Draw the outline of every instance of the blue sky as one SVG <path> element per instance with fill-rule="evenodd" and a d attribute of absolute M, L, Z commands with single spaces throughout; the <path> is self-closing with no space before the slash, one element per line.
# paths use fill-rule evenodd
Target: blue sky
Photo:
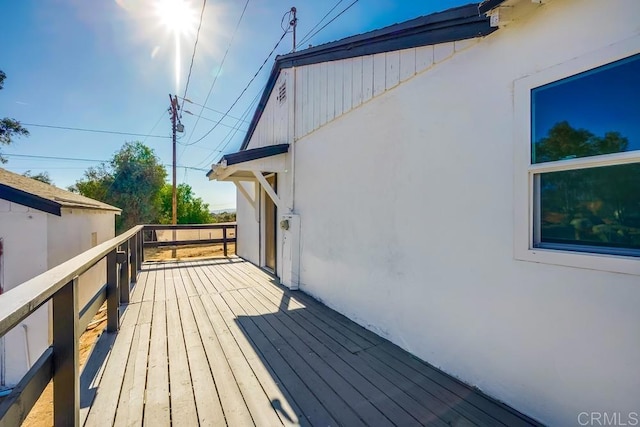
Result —
<path fill-rule="evenodd" d="M 169 93 L 183 96 L 202 3 L 198 0 L 21 0 L 0 2 L 2 53 L 0 67 L 7 75 L 0 97 L 0 117 L 12 117 L 24 123 L 156 135 L 162 138 L 93 133 L 29 126 L 30 137 L 17 139 L 10 147 L 0 147 L 9 160 L 3 167 L 18 173 L 48 171 L 56 185 L 65 188 L 81 178 L 86 169 L 110 158 L 126 141 L 141 140 L 154 149 L 161 161 L 169 167 L 171 162 L 171 128 L 168 113 Z M 339 0 L 315 1 L 249 0 L 244 16 L 232 41 L 232 37 L 246 0 L 207 0 L 187 97 L 194 102 L 203 105 L 218 71 L 219 75 L 197 125 L 196 118 L 201 112 L 201 106 L 186 103 L 182 120 L 186 130 L 178 144 L 178 183 L 186 182 L 215 210 L 235 207 L 235 188 L 232 184 L 208 182 L 204 171 L 224 153 L 237 151 L 249 123 L 236 120 L 243 116 L 250 120 L 254 110 L 251 103 L 262 90 L 273 61 L 273 56 L 242 98 L 221 124 L 199 143 L 193 144 L 212 128 L 222 115 L 232 104 L 257 70 L 282 34 L 281 19 L 292 5 L 298 9 L 298 40 L 302 38 Z M 457 0 L 418 1 L 360 0 L 305 44 L 320 44 L 468 3 Z M 190 8 L 193 24 L 180 35 L 179 74 L 177 79 L 175 36 L 156 11 L 162 1 L 180 1 Z M 276 54 L 288 53 L 292 47 L 289 34 L 276 50 Z M 342 0 L 327 21 L 354 1 Z M 65 157 L 87 161 L 33 158 L 20 156 Z M 227 56 L 221 68 L 223 57 L 231 41 Z"/>

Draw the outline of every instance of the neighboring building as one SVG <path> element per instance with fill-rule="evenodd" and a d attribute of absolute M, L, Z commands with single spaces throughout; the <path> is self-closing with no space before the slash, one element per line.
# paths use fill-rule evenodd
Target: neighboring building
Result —
<path fill-rule="evenodd" d="M 115 215 L 120 215 L 120 209 L 86 197 L 66 191 L 0 168 L 0 293 L 5 292 L 73 257 L 115 236 Z M 10 332 L 0 339 L 0 389 L 14 386 L 49 345 L 51 339 L 49 328 L 49 305 L 41 308 Z M 106 284 L 105 267 L 99 264 L 79 278 L 79 307 L 83 307 L 102 285 Z"/>
<path fill-rule="evenodd" d="M 553 425 L 583 425 L 593 413 L 631 423 L 640 411 L 640 26 L 640 0 L 494 0 L 442 12 L 353 37 L 278 57 L 240 152 L 227 155 L 208 173 L 210 179 L 233 181 L 237 186 L 238 255 L 274 271 L 285 285 L 301 289 L 428 362 L 537 419 Z"/>

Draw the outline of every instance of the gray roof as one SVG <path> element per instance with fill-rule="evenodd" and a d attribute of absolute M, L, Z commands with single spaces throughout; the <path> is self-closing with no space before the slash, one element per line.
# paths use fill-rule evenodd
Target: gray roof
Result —
<path fill-rule="evenodd" d="M 61 207 L 94 210 L 109 211 L 119 214 L 121 209 L 93 199 L 74 193 L 59 188 L 25 176 L 8 171 L 4 169 L 0 168 L 0 198 L 59 216 L 61 215 Z"/>

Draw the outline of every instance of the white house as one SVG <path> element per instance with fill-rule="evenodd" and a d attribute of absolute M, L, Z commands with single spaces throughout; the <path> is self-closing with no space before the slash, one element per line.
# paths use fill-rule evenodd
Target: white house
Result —
<path fill-rule="evenodd" d="M 278 57 L 240 152 L 227 155 L 208 173 L 209 178 L 237 183 L 238 255 L 275 272 L 284 285 L 302 290 L 428 362 L 550 426 L 595 425 L 613 420 L 620 425 L 637 425 L 640 418 L 640 50 L 640 0 L 490 0 L 407 21 L 400 24 Z"/>
<path fill-rule="evenodd" d="M 120 209 L 80 195 L 72 193 L 0 168 L 0 293 L 5 292 L 35 276 L 115 236 L 115 215 L 120 215 Z M 2 338 L 0 338 L 0 390 L 14 386 L 49 345 L 50 339 L 48 305 L 41 308 Z M 79 278 L 79 306 L 84 307 L 89 300 L 106 281 L 104 266 L 98 265 Z"/>

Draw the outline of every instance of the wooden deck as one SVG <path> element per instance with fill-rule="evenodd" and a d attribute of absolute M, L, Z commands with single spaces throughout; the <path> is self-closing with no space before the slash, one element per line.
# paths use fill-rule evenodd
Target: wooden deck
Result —
<path fill-rule="evenodd" d="M 291 292 L 275 284 L 272 276 L 238 258 L 199 261 L 145 264 L 122 320 L 120 333 L 101 336 L 81 377 L 81 417 L 86 426 L 137 425 L 219 426 L 334 425 L 359 426 L 365 425 L 504 426 L 536 425 L 534 421 L 464 385 L 412 356 L 300 292 Z"/>

